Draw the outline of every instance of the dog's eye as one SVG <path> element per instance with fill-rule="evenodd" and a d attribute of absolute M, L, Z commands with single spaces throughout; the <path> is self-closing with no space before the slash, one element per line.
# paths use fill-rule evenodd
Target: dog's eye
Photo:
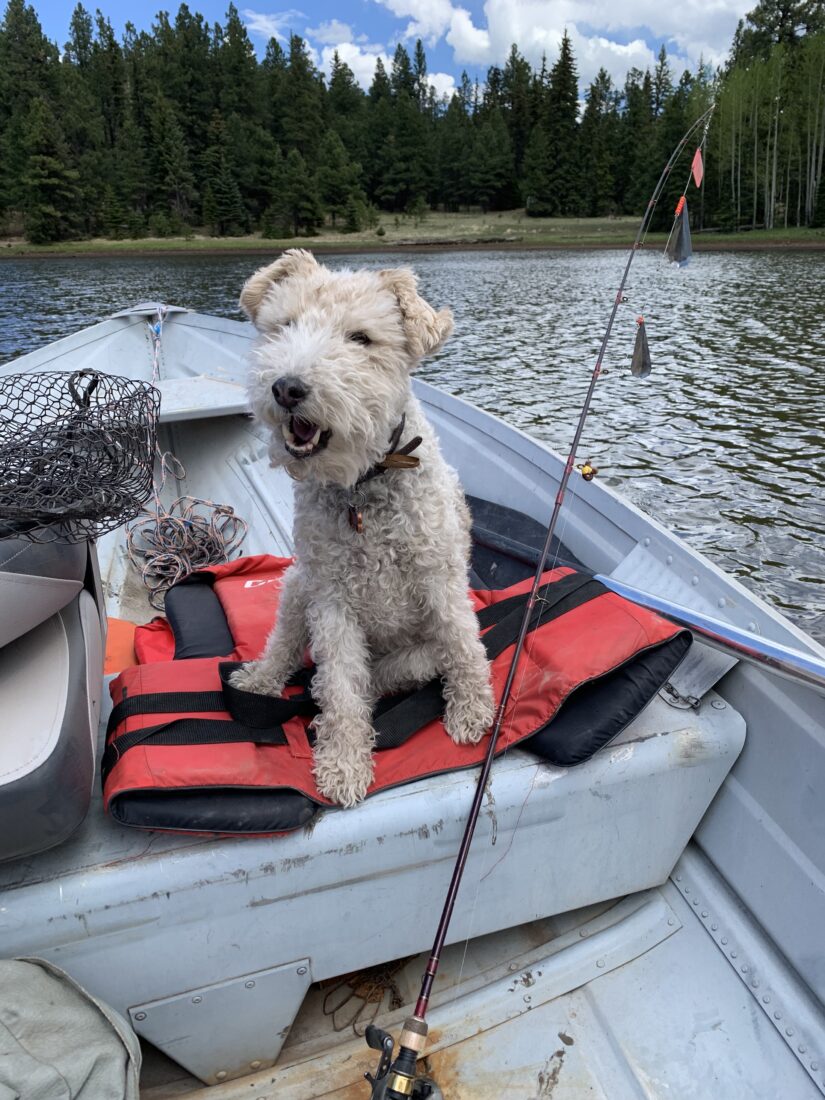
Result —
<path fill-rule="evenodd" d="M 281 322 L 281 327 L 283 328 L 287 328 L 291 326 L 292 325 L 292 321 L 288 319 Z"/>
<path fill-rule="evenodd" d="M 348 339 L 364 346 L 369 346 L 372 342 L 369 336 L 364 332 L 359 330 L 348 334 Z"/>

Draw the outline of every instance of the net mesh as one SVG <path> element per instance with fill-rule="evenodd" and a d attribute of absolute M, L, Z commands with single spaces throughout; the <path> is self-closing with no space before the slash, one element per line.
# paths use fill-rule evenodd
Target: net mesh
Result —
<path fill-rule="evenodd" d="M 48 372 L 0 376 L 0 538 L 24 537 L 36 542 L 64 541 L 75 542 L 97 538 L 135 516 L 151 494 L 160 394 L 151 384 L 87 370 L 73 372 Z"/>

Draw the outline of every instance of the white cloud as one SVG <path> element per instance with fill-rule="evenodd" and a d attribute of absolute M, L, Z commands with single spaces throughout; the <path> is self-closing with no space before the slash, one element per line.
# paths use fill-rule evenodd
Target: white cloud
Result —
<path fill-rule="evenodd" d="M 453 14 L 453 8 L 450 0 L 378 0 L 399 18 L 410 17 L 411 21 L 403 33 L 403 37 L 410 39 L 420 38 L 433 47 L 449 28 Z"/>
<path fill-rule="evenodd" d="M 726 57 L 737 21 L 751 8 L 754 0 L 682 0 L 678 4 L 652 0 L 627 0 L 609 5 L 602 0 L 485 0 L 483 18 L 476 23 L 468 10 L 448 0 L 376 0 L 400 19 L 410 20 L 400 36 L 405 39 L 423 38 L 431 47 L 443 38 L 452 49 L 456 65 L 484 66 L 503 63 L 513 42 L 533 64 L 539 64 L 544 52 L 552 65 L 565 29 L 571 37 L 582 87 L 588 85 L 600 67 L 605 67 L 617 83 L 622 83 L 629 67 L 643 68 L 654 65 L 660 42 L 666 40 L 672 68 L 677 76 L 684 67 L 694 69 L 700 58 L 715 65 Z M 632 34 L 631 42 L 618 41 Z"/>
<path fill-rule="evenodd" d="M 259 36 L 267 40 L 273 37 L 282 42 L 287 40 L 289 34 L 293 31 L 296 21 L 303 21 L 306 17 L 302 12 L 292 9 L 280 12 L 270 13 L 257 12 L 251 9 L 244 9 L 241 13 L 245 21 L 245 25 L 250 34 Z"/>
<path fill-rule="evenodd" d="M 456 88 L 455 78 L 450 74 L 439 72 L 427 74 L 428 83 L 432 85 L 435 89 L 436 95 L 440 100 L 444 95 L 451 97 Z"/>
<path fill-rule="evenodd" d="M 336 19 L 332 19 L 321 23 L 317 28 L 306 27 L 305 34 L 324 45 L 333 45 L 353 42 L 354 36 L 351 26 Z"/>
<path fill-rule="evenodd" d="M 488 61 L 491 55 L 490 33 L 485 29 L 475 27 L 469 12 L 459 7 L 452 14 L 450 25 L 446 38 L 449 45 L 453 47 L 456 59 L 466 62 L 477 63 Z"/>
<path fill-rule="evenodd" d="M 341 42 L 336 44 L 324 46 L 321 52 L 321 66 L 328 75 L 332 66 L 333 55 L 337 52 L 340 60 L 348 65 L 352 71 L 357 81 L 364 89 L 368 89 L 373 80 L 377 59 L 381 58 L 388 71 L 392 63 L 390 56 L 380 48 L 372 45 L 362 46 L 352 42 Z"/>

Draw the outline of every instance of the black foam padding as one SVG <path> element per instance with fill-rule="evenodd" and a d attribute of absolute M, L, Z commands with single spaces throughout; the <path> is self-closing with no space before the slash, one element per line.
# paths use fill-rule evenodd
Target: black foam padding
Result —
<path fill-rule="evenodd" d="M 174 660 L 197 658 L 228 656 L 233 652 L 235 646 L 224 611 L 211 584 L 207 582 L 178 584 L 169 589 L 165 599 L 165 612 L 175 639 Z"/>
<path fill-rule="evenodd" d="M 624 665 L 594 681 L 582 685 L 570 695 L 549 723 L 519 746 L 558 766 L 569 767 L 584 762 L 615 738 L 650 702 L 667 681 L 690 648 L 692 637 L 688 631 L 682 631 L 674 637 L 635 657 Z"/>
<path fill-rule="evenodd" d="M 514 509 L 472 496 L 466 496 L 473 522 L 473 540 L 470 577 L 473 588 L 491 590 L 505 588 L 534 575 L 539 554 L 545 542 L 546 527 L 536 520 Z M 545 566 L 548 570 L 560 565 L 568 565 L 581 570 L 585 567 L 558 538 L 554 536 Z"/>
<path fill-rule="evenodd" d="M 241 834 L 265 834 L 289 831 L 307 824 L 321 807 L 299 791 L 287 788 L 257 789 L 225 787 L 201 789 L 153 790 L 125 792 L 112 800 L 109 809 L 113 817 L 121 823 L 132 827 L 198 833 Z"/>

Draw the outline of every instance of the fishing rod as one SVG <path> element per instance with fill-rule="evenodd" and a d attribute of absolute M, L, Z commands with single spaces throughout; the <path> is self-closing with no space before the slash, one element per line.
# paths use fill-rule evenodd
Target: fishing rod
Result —
<path fill-rule="evenodd" d="M 503 689 L 491 731 L 487 752 L 483 762 L 432 947 L 413 1014 L 404 1021 L 399 1041 L 399 1052 L 393 1061 L 394 1042 L 391 1035 L 371 1024 L 366 1031 L 367 1044 L 381 1053 L 376 1075 L 365 1074 L 372 1087 L 371 1100 L 424 1100 L 434 1092 L 432 1083 L 415 1077 L 417 1061 L 424 1049 L 428 1030 L 426 1015 L 432 990 L 464 871 L 518 666 L 534 611 L 545 567 L 597 383 L 602 372 L 603 359 L 619 307 L 625 301 L 624 292 L 632 262 L 641 245 L 656 206 L 672 169 L 693 134 L 704 125 L 700 150 L 705 142 L 715 103 L 690 126 L 669 157 L 648 203 L 629 254 L 602 339 L 557 493 Z M 634 360 L 638 351 L 648 352 L 643 322 L 640 317 Z M 586 480 L 591 480 L 597 470 L 587 462 L 581 471 Z M 675 217 L 686 219 L 683 196 Z"/>

